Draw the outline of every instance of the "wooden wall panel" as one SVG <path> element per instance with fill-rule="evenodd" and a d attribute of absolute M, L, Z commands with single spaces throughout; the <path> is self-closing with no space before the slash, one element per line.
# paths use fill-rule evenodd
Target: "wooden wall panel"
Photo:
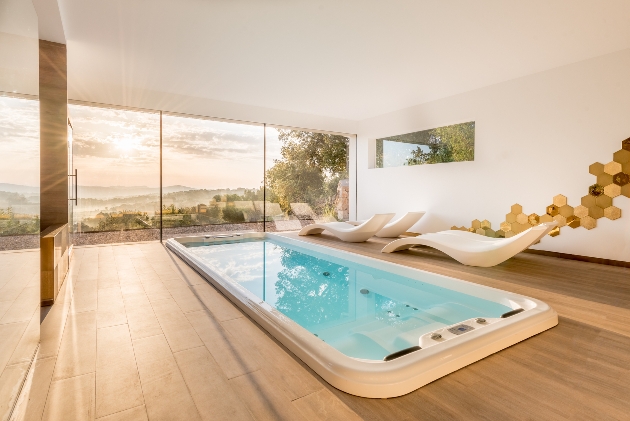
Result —
<path fill-rule="evenodd" d="M 67 74 L 66 45 L 40 40 L 39 45 L 39 87 L 40 109 L 40 177 L 41 195 L 40 200 L 41 222 L 42 232 L 51 225 L 68 223 L 67 140 Z"/>

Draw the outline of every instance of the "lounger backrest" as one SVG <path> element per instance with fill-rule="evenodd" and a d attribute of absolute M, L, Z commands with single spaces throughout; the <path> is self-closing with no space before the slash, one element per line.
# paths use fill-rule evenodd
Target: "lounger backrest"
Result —
<path fill-rule="evenodd" d="M 372 217 L 360 225 L 355 227 L 353 230 L 369 232 L 377 232 L 381 229 L 394 217 L 395 213 L 388 213 L 386 214 L 376 214 Z"/>
<path fill-rule="evenodd" d="M 414 224 L 426 213 L 424 212 L 408 212 L 400 218 L 394 221 L 389 222 L 386 226 L 386 227 L 390 227 L 396 225 L 406 225 L 410 223 Z"/>

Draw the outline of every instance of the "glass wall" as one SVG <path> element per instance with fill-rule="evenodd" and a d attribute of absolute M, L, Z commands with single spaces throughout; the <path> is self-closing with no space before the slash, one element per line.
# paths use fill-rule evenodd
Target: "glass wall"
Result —
<path fill-rule="evenodd" d="M 69 105 L 73 131 L 73 164 L 77 172 L 77 185 L 78 201 L 73 213 L 73 241 L 75 245 L 159 240 L 160 227 L 160 113 L 153 113 L 78 105 Z"/>
<path fill-rule="evenodd" d="M 78 245 L 166 239 L 181 235 L 201 233 L 298 230 L 312 222 L 344 221 L 353 218 L 354 180 L 349 171 L 350 137 L 343 135 L 159 112 L 154 113 L 71 104 L 72 164 L 78 171 L 78 204 L 73 210 L 74 244 Z"/>
<path fill-rule="evenodd" d="M 3 1 L 0 8 L 0 406 L 2 410 L 1 419 L 16 419 L 12 411 L 24 384 L 40 340 L 40 265 L 39 242 L 40 220 L 40 158 L 38 82 L 38 21 L 32 2 L 28 0 Z"/>
<path fill-rule="evenodd" d="M 240 231 L 262 231 L 263 210 L 264 140 L 264 126 L 165 114 L 162 121 L 163 137 L 163 159 L 162 198 L 163 238 L 167 238 L 188 233 Z"/>
<path fill-rule="evenodd" d="M 267 126 L 266 130 L 267 150 L 266 191 L 266 202 L 267 230 L 273 231 L 299 230 L 303 226 L 316 222 L 344 221 L 350 218 L 349 148 L 350 138 L 341 135 Z"/>
<path fill-rule="evenodd" d="M 39 102 L 35 100 L 0 96 L 0 154 L 2 161 L 0 168 L 0 250 L 30 249 L 39 247 Z"/>

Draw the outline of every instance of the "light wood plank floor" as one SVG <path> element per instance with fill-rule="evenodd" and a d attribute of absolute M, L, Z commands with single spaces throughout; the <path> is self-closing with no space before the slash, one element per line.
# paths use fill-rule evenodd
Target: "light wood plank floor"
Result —
<path fill-rule="evenodd" d="M 535 297 L 550 303 L 562 315 L 559 326 L 449 375 L 403 397 L 385 400 L 359 398 L 334 390 L 193 271 L 156 242 L 76 248 L 69 276 L 62 289 L 59 300 L 42 323 L 42 340 L 26 412 L 26 420 L 419 420 L 630 420 L 630 269 L 603 266 L 523 253 L 496 268 L 472 268 L 463 266 L 434 250 L 420 249 L 384 256 L 379 253 L 383 241 L 375 239 L 363 244 L 345 244 L 323 234 L 307 240 Z"/>

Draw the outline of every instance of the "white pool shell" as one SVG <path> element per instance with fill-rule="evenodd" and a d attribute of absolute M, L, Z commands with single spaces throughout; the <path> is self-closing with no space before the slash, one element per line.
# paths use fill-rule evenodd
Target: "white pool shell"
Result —
<path fill-rule="evenodd" d="M 439 378 L 557 325 L 558 321 L 557 313 L 545 303 L 535 299 L 453 278 L 431 273 L 429 279 L 439 279 L 440 286 L 470 295 L 505 304 L 515 309 L 521 308 L 526 310 L 507 318 L 487 319 L 485 323 L 478 323 L 474 318 L 465 322 L 474 325 L 475 329 L 460 335 L 449 333 L 447 327 L 422 336 L 418 341 L 422 349 L 389 361 L 362 360 L 347 356 L 329 345 L 240 285 L 218 273 L 189 251 L 183 244 L 195 242 L 209 245 L 219 241 L 225 241 L 225 235 L 174 238 L 167 241 L 166 246 L 186 262 L 325 380 L 338 389 L 357 396 L 372 398 L 387 398 L 400 396 L 411 392 Z M 392 263 L 270 233 L 246 233 L 234 238 L 266 238 L 328 254 L 334 253 L 336 257 L 424 282 L 435 283 L 422 278 L 427 272 Z M 442 339 L 431 339 L 433 333 L 441 333 Z"/>

